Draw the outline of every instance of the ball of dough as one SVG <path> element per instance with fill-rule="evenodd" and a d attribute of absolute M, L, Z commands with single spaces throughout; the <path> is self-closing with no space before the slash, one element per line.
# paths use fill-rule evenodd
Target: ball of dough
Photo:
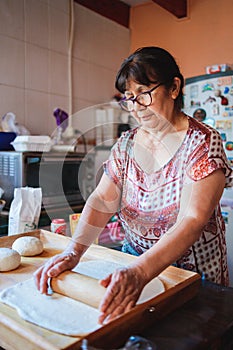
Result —
<path fill-rule="evenodd" d="M 20 254 L 16 251 L 10 248 L 0 248 L 0 272 L 1 272 L 9 271 L 15 269 L 19 266 L 21 262 L 21 258 Z"/>
<path fill-rule="evenodd" d="M 12 246 L 12 249 L 16 250 L 21 256 L 33 256 L 41 254 L 43 251 L 43 245 L 39 238 L 30 236 L 23 236 L 25 237 L 21 237 L 15 240 Z"/>

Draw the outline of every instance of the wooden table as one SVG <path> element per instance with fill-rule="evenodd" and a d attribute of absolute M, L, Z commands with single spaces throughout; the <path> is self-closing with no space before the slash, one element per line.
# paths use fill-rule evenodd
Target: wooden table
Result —
<path fill-rule="evenodd" d="M 233 288 L 227 288 L 205 281 L 203 281 L 197 296 L 180 307 L 161 320 L 151 324 L 150 329 L 136 334 L 153 341 L 156 345 L 156 350 L 200 350 L 204 349 L 209 350 L 233 350 Z M 1 346 L 0 350 L 4 350 Z"/>
<path fill-rule="evenodd" d="M 129 322 L 118 324 L 112 333 L 119 331 L 118 343 L 111 341 L 109 333 L 106 333 L 103 338 L 105 345 L 108 339 L 108 350 L 112 349 L 116 349 L 123 345 L 127 338 L 123 337 L 134 334 L 142 336 L 153 341 L 157 346 L 156 350 L 190 350 L 197 349 L 220 350 L 233 350 L 233 288 L 226 288 L 203 280 L 197 294 L 191 299 L 187 297 L 187 293 L 191 293 L 188 288 L 179 289 L 179 285 L 173 286 L 175 280 L 179 283 L 177 272 L 185 279 L 186 271 L 170 267 L 161 276 L 166 288 L 166 293 L 175 288 L 176 293 L 170 293 L 170 299 L 174 307 L 172 312 L 171 302 L 169 305 L 170 313 L 164 314 L 163 303 L 168 299 L 164 299 L 163 295 L 156 297 L 162 302 L 158 304 L 155 303 L 156 311 L 148 314 L 147 310 L 141 314 L 133 314 L 132 324 L 133 319 L 139 317 L 144 320 L 139 324 L 146 323 L 147 318 L 149 318 L 148 327 L 140 331 L 138 327 L 135 328 L 136 332 L 131 329 L 129 334 L 126 332 L 129 327 Z M 61 237 L 47 233 L 39 233 L 45 241 L 45 251 L 41 257 L 36 258 L 35 264 L 31 265 L 28 260 L 23 261 L 22 269 L 4 274 L 4 278 L 2 282 L 8 280 L 7 276 L 12 277 L 17 275 L 23 277 L 34 270 L 35 267 L 52 254 L 56 253 L 64 247 L 63 241 L 67 241 L 65 237 Z M 39 330 L 52 344 L 63 345 L 60 348 L 79 349 L 78 343 L 74 347 L 74 340 L 60 335 L 51 334 L 47 331 Z M 122 258 L 122 253 L 107 249 L 97 246 L 90 249 L 90 255 L 103 256 L 104 253 L 107 259 L 117 259 Z M 6 314 L 11 318 L 12 322 L 20 327 L 24 321 L 19 320 L 14 311 L 9 309 L 9 311 L 7 306 L 2 305 L 2 312 L 6 309 Z M 10 245 L 14 237 L 7 237 L 0 240 L 3 246 Z M 28 325 L 29 331 L 34 332 L 37 336 L 37 327 L 32 325 Z M 1 335 L 0 342 L 3 347 L 4 342 Z M 133 258 L 125 254 L 124 258 L 129 259 Z M 181 298 L 188 300 L 181 303 Z M 13 349 L 13 347 L 7 347 L 7 349 Z M 28 331 L 24 326 L 23 330 Z M 53 244 L 50 243 L 51 238 Z"/>
<path fill-rule="evenodd" d="M 170 266 L 158 276 L 164 288 L 161 294 L 154 296 L 151 293 L 151 299 L 147 300 L 108 324 L 104 325 L 95 331 L 85 336 L 89 343 L 97 348 L 110 349 L 115 349 L 121 346 L 127 339 L 133 333 L 141 331 L 147 327 L 156 319 L 160 322 L 161 318 L 182 305 L 196 295 L 200 286 L 200 275 Z M 67 336 L 53 332 L 30 323 L 23 320 L 13 308 L 0 302 L 0 346 L 9 350 L 19 350 L 23 349 L 32 350 L 75 350 L 80 348 L 82 340 L 82 336 L 76 337 Z M 27 235 L 39 237 L 43 243 L 44 247 L 43 253 L 38 256 L 32 257 L 22 257 L 20 266 L 15 270 L 0 274 L 0 289 L 6 288 L 17 283 L 32 277 L 33 272 L 50 257 L 62 251 L 69 242 L 70 238 L 55 234 L 42 230 L 38 230 L 31 232 L 12 236 L 2 237 L 0 240 L 0 247 L 11 247 L 16 238 Z M 97 245 L 92 245 L 82 258 L 83 261 L 100 260 L 128 265 L 138 258 L 136 257 Z M 76 287 L 78 284 L 76 279 L 82 277 L 75 273 L 69 272 L 65 272 L 56 279 L 53 279 L 52 286 L 57 293 L 54 282 L 58 281 L 63 282 L 64 275 L 69 278 L 71 283 L 61 283 L 59 289 L 60 294 L 63 294 L 61 288 L 66 289 L 65 295 L 74 298 L 73 292 L 77 293 L 81 289 Z M 98 280 L 88 278 L 88 285 L 85 284 L 85 289 L 93 292 L 92 297 L 88 296 L 88 300 L 92 300 L 96 294 L 99 285 Z M 95 283 L 95 288 L 89 287 Z M 84 292 L 84 296 L 89 293 Z M 75 286 L 73 283 L 75 278 Z M 80 301 L 80 295 L 78 297 Z"/>
<path fill-rule="evenodd" d="M 157 345 L 156 350 L 192 350 L 196 349 L 217 350 L 233 350 L 233 288 L 226 288 L 207 281 L 203 281 L 198 293 L 194 298 L 159 321 L 151 325 L 149 330 L 143 332 L 141 336 L 151 340 Z"/>

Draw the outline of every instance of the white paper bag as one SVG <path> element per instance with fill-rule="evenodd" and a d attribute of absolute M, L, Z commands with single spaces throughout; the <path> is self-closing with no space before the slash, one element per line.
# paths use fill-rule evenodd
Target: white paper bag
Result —
<path fill-rule="evenodd" d="M 22 187 L 24 188 L 15 188 L 14 193 L 14 198 L 11 204 L 9 215 L 9 220 L 8 235 L 12 235 L 20 233 L 25 232 L 31 231 L 37 228 L 41 210 L 42 198 L 42 193 L 41 188 Z"/>

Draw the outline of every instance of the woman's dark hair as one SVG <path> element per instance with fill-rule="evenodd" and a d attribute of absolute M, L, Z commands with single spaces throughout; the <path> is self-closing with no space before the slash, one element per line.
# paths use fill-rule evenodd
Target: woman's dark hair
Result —
<path fill-rule="evenodd" d="M 163 83 L 168 89 L 172 86 L 175 76 L 179 78 L 181 82 L 180 92 L 175 101 L 175 109 L 180 110 L 183 106 L 183 93 L 184 79 L 176 62 L 172 55 L 167 51 L 159 47 L 145 47 L 138 49 L 126 59 L 124 60 L 118 73 L 116 77 L 115 85 L 116 89 L 122 93 L 124 93 L 126 89 L 127 81 L 132 80 L 138 83 L 148 86 L 154 83 Z"/>

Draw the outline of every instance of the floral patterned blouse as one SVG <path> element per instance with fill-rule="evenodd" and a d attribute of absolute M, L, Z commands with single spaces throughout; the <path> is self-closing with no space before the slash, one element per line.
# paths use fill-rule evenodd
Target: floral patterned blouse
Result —
<path fill-rule="evenodd" d="M 219 168 L 223 169 L 226 179 L 226 187 L 231 186 L 233 182 L 232 171 L 227 162 L 220 135 L 215 129 L 188 116 L 189 126 L 185 138 L 173 157 L 163 166 L 159 170 L 149 174 L 144 173 L 134 158 L 134 142 L 138 127 L 127 132 L 119 138 L 118 142 L 113 147 L 109 158 L 104 165 L 105 172 L 121 190 L 122 195 L 119 214 L 125 234 L 125 241 L 140 255 L 155 244 L 176 222 L 179 211 L 181 194 L 184 185 L 204 178 Z M 175 262 L 176 266 L 204 274 L 207 279 L 219 284 L 228 285 L 228 277 L 225 235 L 225 227 L 219 204 L 215 209 L 199 240 L 195 242 L 179 260 Z"/>

